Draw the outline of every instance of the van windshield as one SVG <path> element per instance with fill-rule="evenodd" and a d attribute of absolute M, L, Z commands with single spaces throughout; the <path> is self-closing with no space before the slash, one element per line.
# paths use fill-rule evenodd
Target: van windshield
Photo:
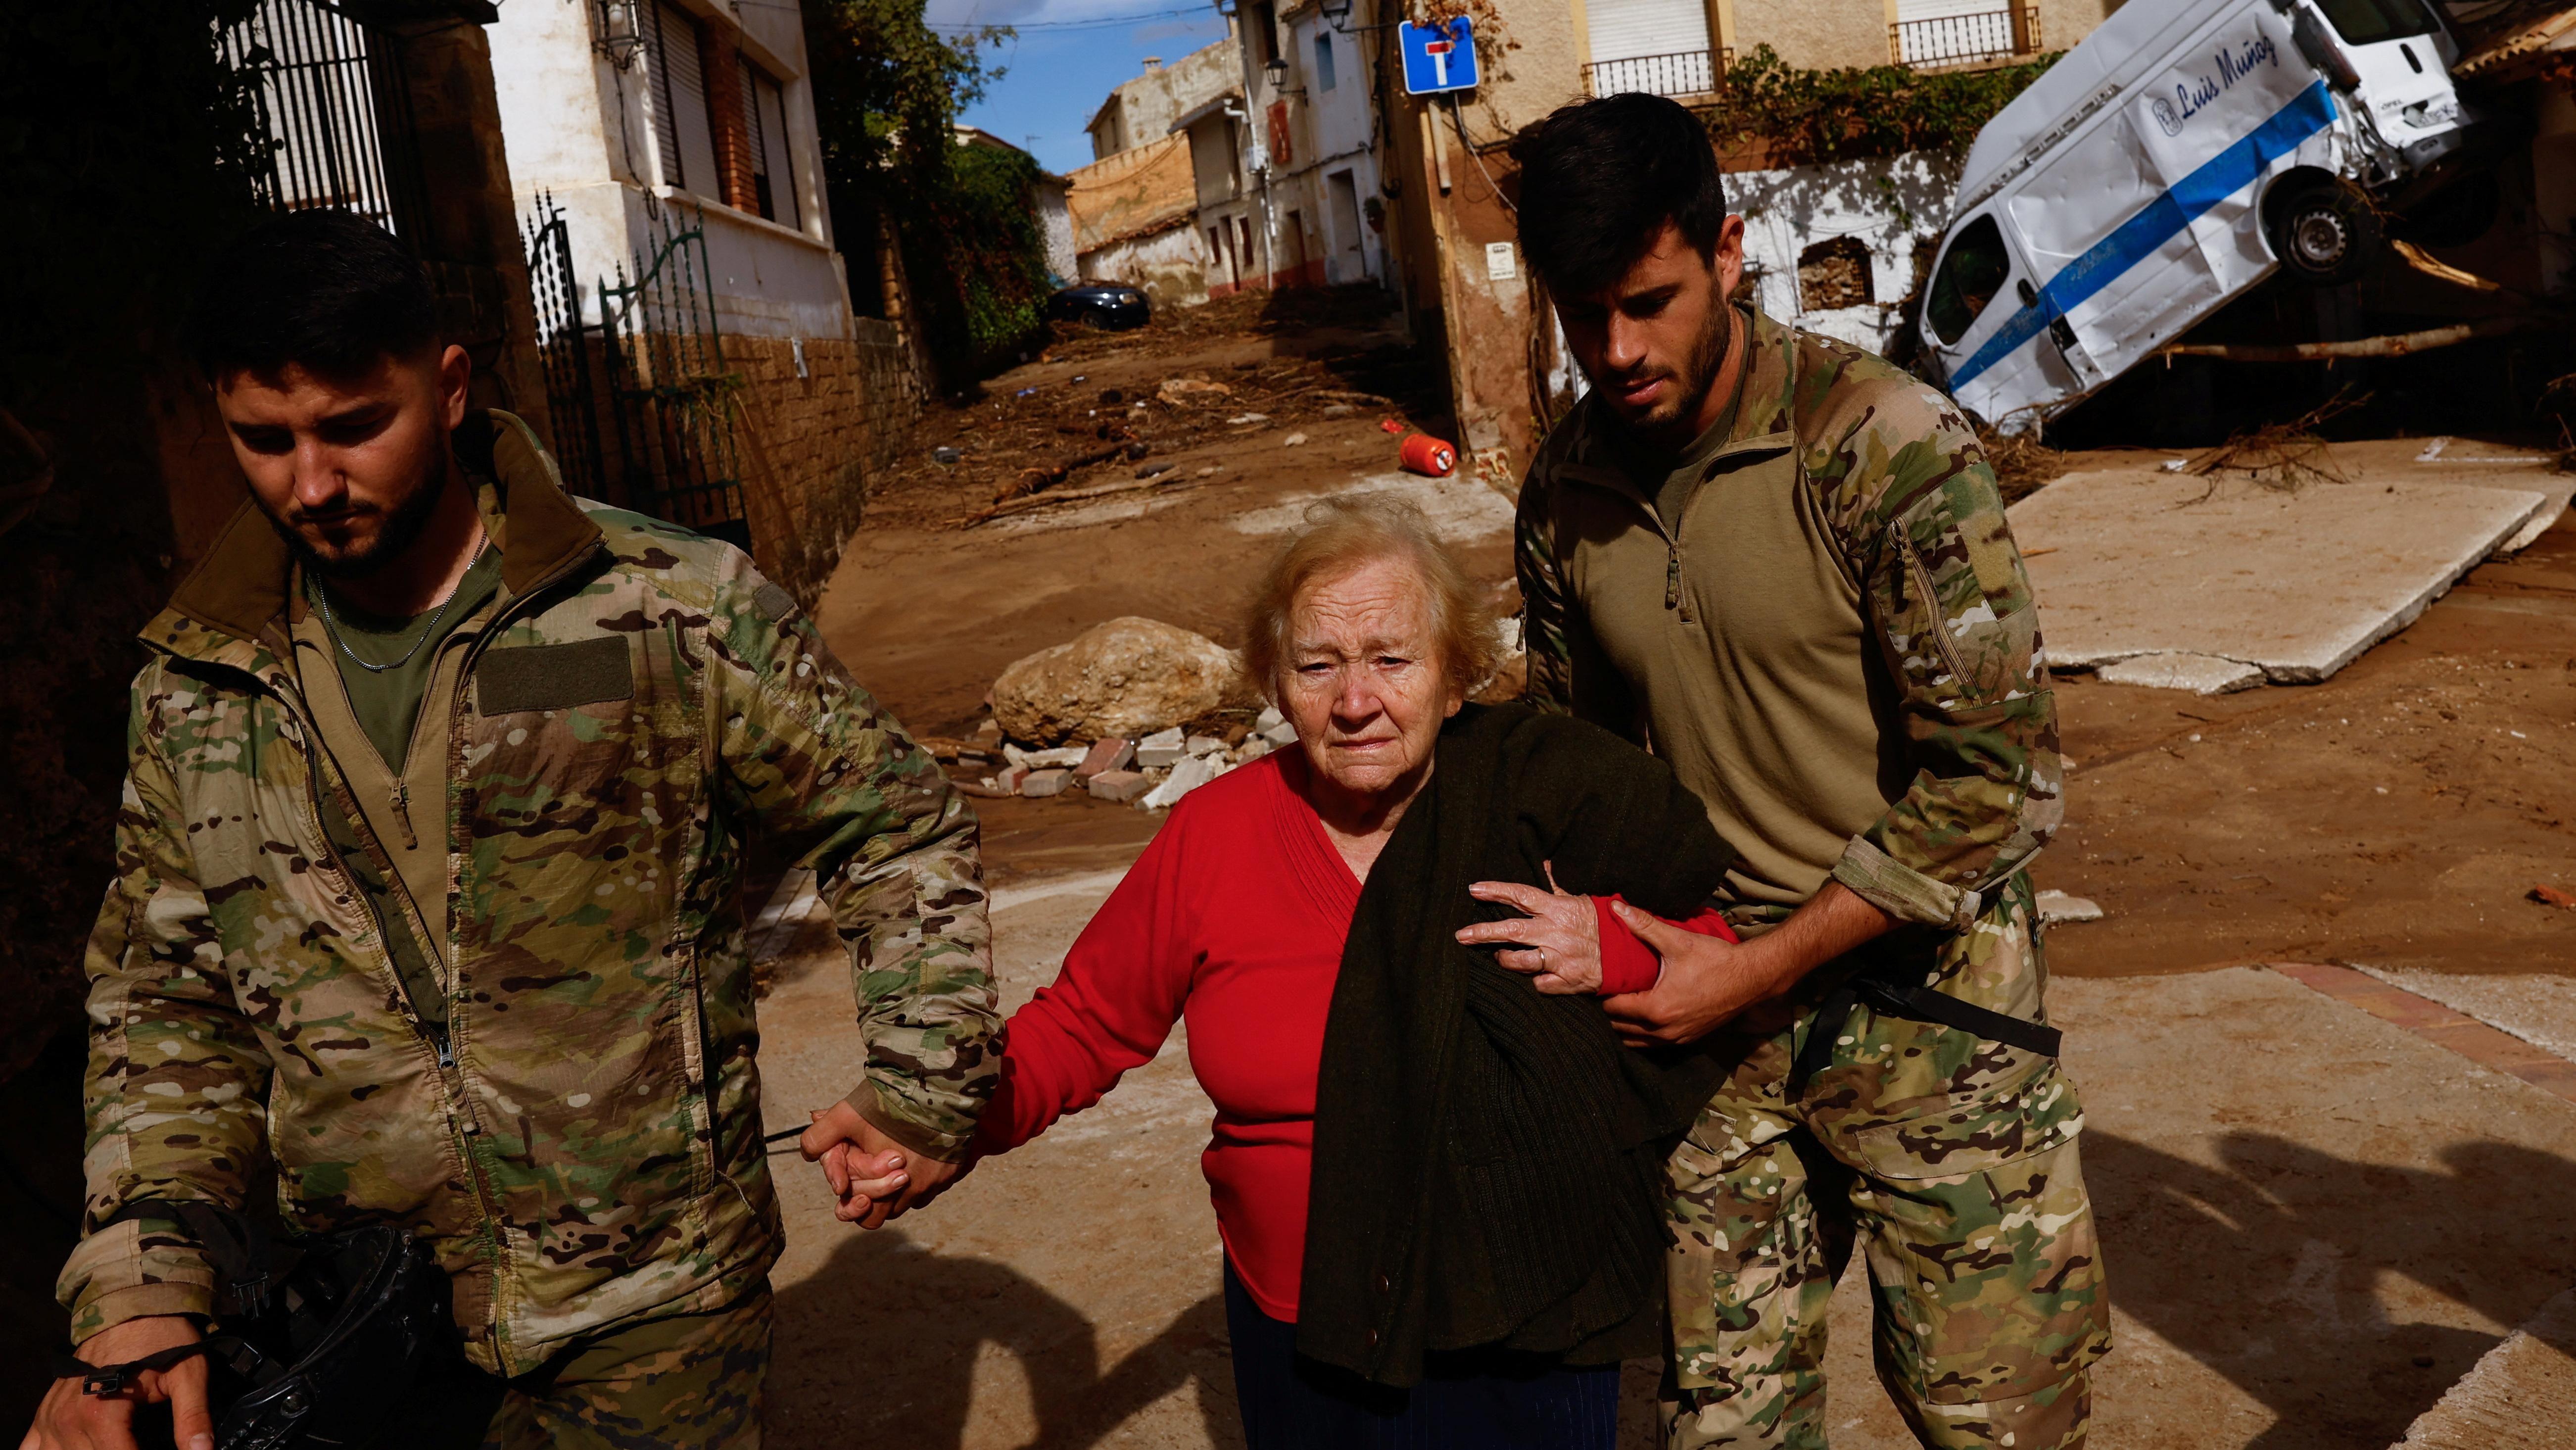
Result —
<path fill-rule="evenodd" d="M 1934 278 L 1927 306 L 1927 319 L 1944 346 L 1958 341 L 2002 289 L 2011 271 L 2011 262 L 1996 222 L 1990 213 L 1974 220 L 1957 235 Z"/>
<path fill-rule="evenodd" d="M 2318 0 L 2319 6 L 2345 43 L 2363 45 L 2434 33 L 2438 25 L 2421 0 Z"/>

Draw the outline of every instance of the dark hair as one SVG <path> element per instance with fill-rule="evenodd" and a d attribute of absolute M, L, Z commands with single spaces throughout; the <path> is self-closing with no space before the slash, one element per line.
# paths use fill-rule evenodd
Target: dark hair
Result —
<path fill-rule="evenodd" d="M 423 268 L 383 228 L 347 210 L 312 209 L 293 212 L 268 221 L 220 250 L 208 265 L 189 323 L 187 345 L 208 381 L 218 383 L 243 372 L 270 376 L 292 363 L 324 377 L 345 378 L 368 374 L 383 358 L 412 356 L 439 340 L 435 300 Z"/>
<path fill-rule="evenodd" d="M 1669 98 L 1628 92 L 1562 107 L 1523 130 L 1509 146 L 1520 171 L 1517 211 L 1520 245 L 1531 267 L 1560 295 L 1582 295 L 1609 285 L 1647 252 L 1668 220 L 1703 257 L 1713 255 L 1728 210 L 1723 183 L 1708 130 L 1685 108 Z"/>

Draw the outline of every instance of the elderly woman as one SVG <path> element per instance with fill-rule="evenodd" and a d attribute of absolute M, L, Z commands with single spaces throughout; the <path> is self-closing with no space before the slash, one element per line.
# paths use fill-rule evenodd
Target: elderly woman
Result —
<path fill-rule="evenodd" d="M 1523 709 L 1464 705 L 1466 691 L 1490 674 L 1499 643 L 1470 581 L 1413 508 L 1391 504 L 1324 505 L 1268 572 L 1249 618 L 1246 665 L 1294 725 L 1299 741 L 1187 796 L 1071 950 L 1059 977 L 1011 1020 L 1001 1084 L 983 1120 L 981 1151 L 1003 1152 L 1098 1099 L 1186 1019 L 1191 1063 L 1217 1110 L 1204 1163 L 1224 1247 L 1226 1301 L 1244 1430 L 1251 1447 L 1612 1446 L 1619 1359 L 1661 1353 L 1662 1241 L 1656 1210 L 1663 1155 L 1716 1083 L 1708 1062 L 1623 1049 L 1592 995 L 1652 985 L 1656 959 L 1607 913 L 1609 897 L 1721 932 L 1705 903 L 1727 862 L 1701 807 L 1658 761 L 1593 727 Z M 1550 890 L 1552 876 L 1597 900 Z M 1499 954 L 1470 942 L 1523 942 Z"/>

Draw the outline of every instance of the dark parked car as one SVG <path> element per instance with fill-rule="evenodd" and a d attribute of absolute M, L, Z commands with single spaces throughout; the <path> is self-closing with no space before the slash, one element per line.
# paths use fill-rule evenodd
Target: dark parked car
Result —
<path fill-rule="evenodd" d="M 1050 320 L 1087 323 L 1104 329 L 1123 330 L 1145 326 L 1150 319 L 1150 305 L 1144 293 L 1133 287 L 1115 283 L 1084 283 L 1055 292 L 1047 304 L 1046 315 Z"/>

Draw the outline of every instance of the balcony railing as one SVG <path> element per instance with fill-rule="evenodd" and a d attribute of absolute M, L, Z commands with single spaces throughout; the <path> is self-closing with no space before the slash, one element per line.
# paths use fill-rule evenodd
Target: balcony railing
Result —
<path fill-rule="evenodd" d="M 1731 60 L 1733 52 L 1721 48 L 1715 51 L 1701 50 L 1600 61 L 1584 67 L 1587 92 L 1595 97 L 1637 92 L 1665 96 L 1701 95 L 1711 92 Z"/>
<path fill-rule="evenodd" d="M 2036 6 L 2026 5 L 1998 10 L 1897 22 L 1889 27 L 1891 60 L 1896 64 L 1912 67 L 1961 65 L 2036 53 L 2040 48 L 2040 24 Z"/>

